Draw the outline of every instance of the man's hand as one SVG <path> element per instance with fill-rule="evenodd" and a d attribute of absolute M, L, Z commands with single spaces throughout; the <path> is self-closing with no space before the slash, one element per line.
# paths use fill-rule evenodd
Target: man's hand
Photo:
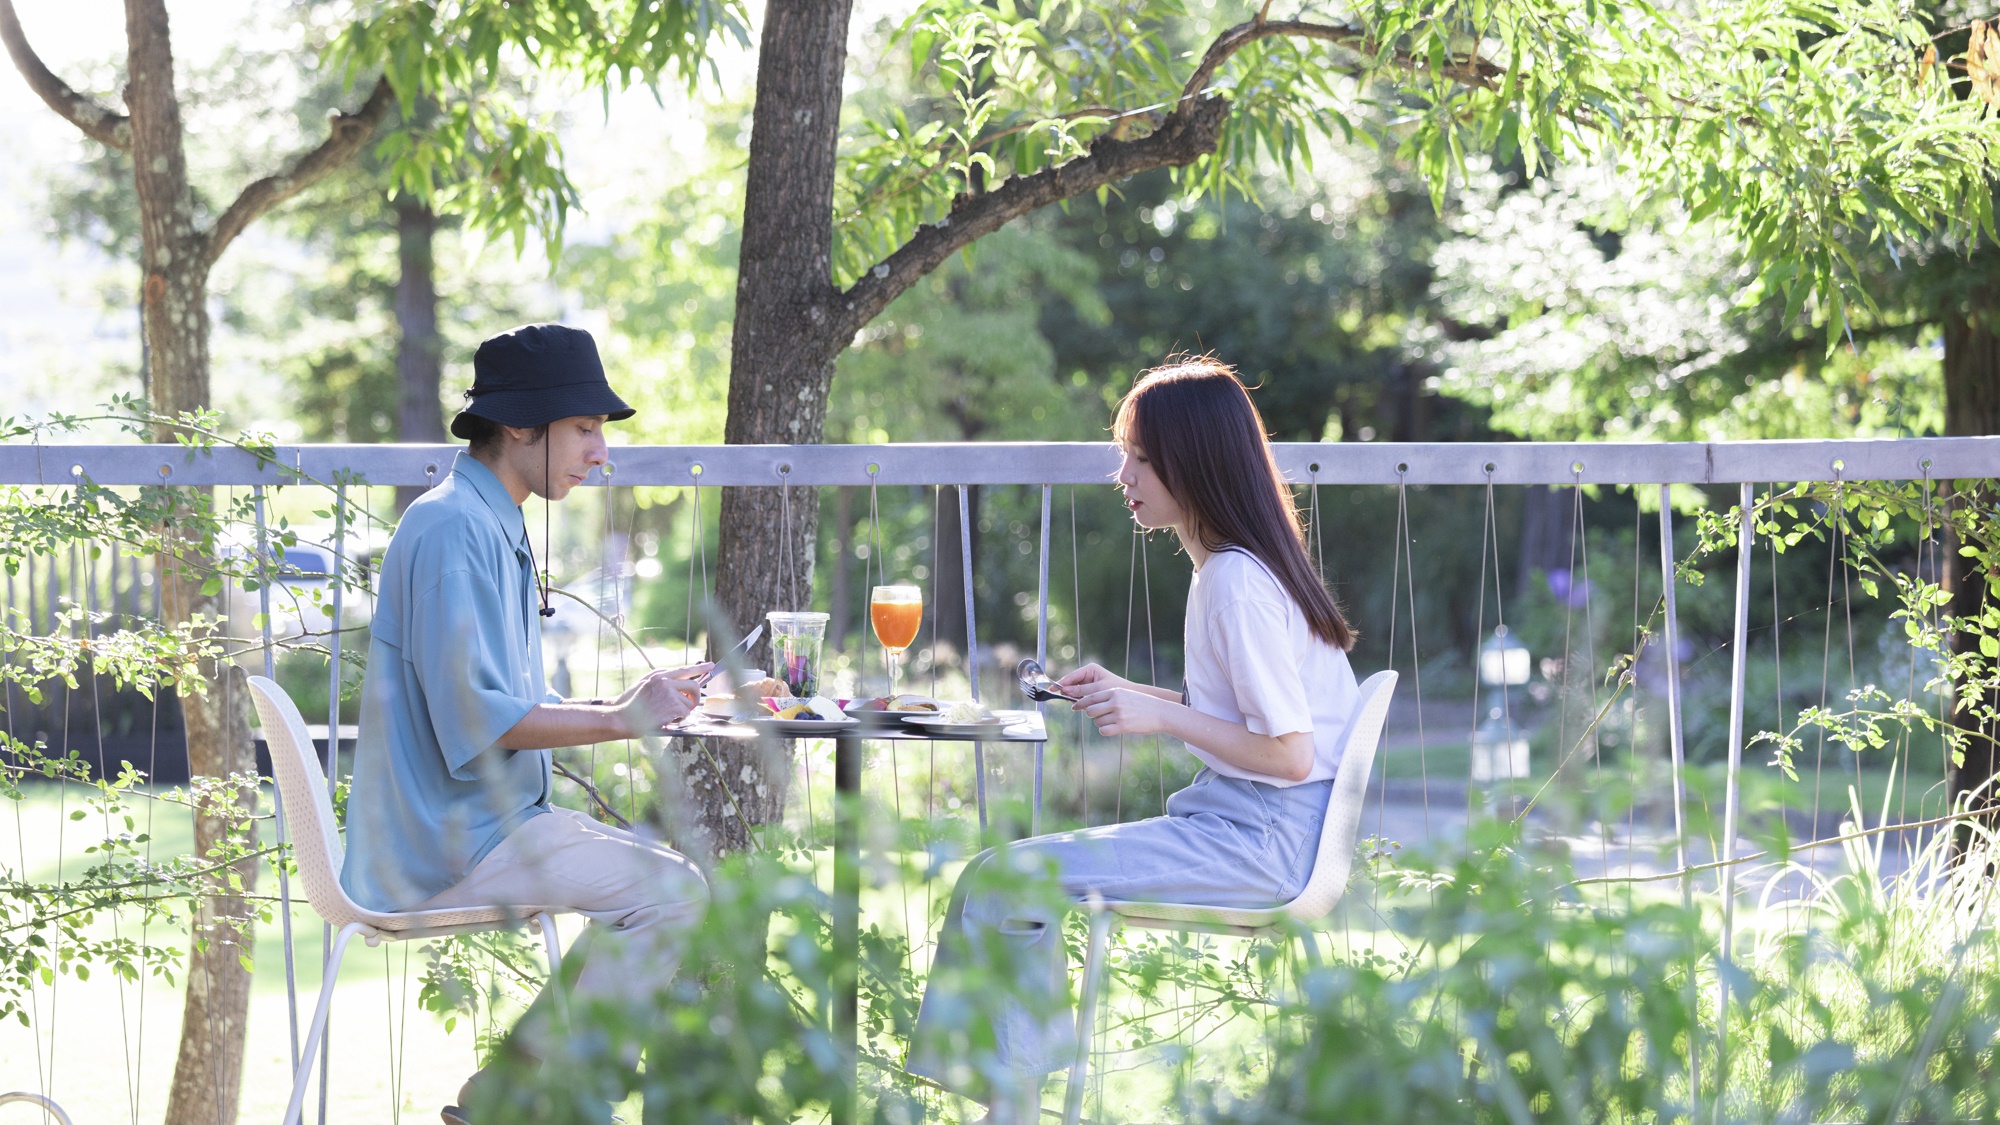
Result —
<path fill-rule="evenodd" d="M 698 664 L 684 668 L 650 672 L 626 691 L 615 704 L 619 719 L 631 737 L 656 734 L 665 727 L 686 717 L 698 706 L 701 679 L 713 665 Z"/>
<path fill-rule="evenodd" d="M 1185 709 L 1182 705 L 1130 686 L 1102 687 L 1084 695 L 1073 705 L 1072 710 L 1081 710 L 1093 720 L 1099 733 L 1108 736 L 1170 733 L 1168 726 L 1174 713 Z"/>

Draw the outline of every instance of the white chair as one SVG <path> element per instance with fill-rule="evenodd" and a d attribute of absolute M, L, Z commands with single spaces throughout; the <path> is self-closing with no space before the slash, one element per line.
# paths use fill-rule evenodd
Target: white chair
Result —
<path fill-rule="evenodd" d="M 1100 978 L 1110 931 L 1117 924 L 1157 930 L 1206 932 L 1248 937 L 1285 938 L 1289 924 L 1318 922 L 1328 916 L 1344 894 L 1353 859 L 1365 795 L 1398 674 L 1383 670 L 1365 680 L 1346 733 L 1339 772 L 1330 792 L 1313 871 L 1301 892 L 1288 903 L 1260 909 L 1234 908 L 1155 902 L 1091 900 L 1078 905 L 1092 916 L 1076 1029 L 1077 1051 L 1067 1082 L 1064 1123 L 1070 1125 L 1079 1123 L 1100 989 Z M 1317 947 L 1308 936 L 1310 955 L 1316 959 Z"/>
<path fill-rule="evenodd" d="M 339 931 L 327 953 L 319 997 L 298 1065 L 283 1125 L 297 1125 L 309 1076 L 328 1017 L 333 991 L 348 941 L 358 935 L 368 944 L 506 929 L 524 921 L 544 937 L 552 981 L 559 979 L 561 950 L 552 916 L 559 908 L 500 906 L 389 913 L 367 910 L 350 899 L 339 882 L 345 853 L 321 770 L 302 716 L 286 692 L 268 677 L 248 677 L 270 753 L 277 785 L 285 808 L 287 833 L 307 901 L 318 915 Z"/>

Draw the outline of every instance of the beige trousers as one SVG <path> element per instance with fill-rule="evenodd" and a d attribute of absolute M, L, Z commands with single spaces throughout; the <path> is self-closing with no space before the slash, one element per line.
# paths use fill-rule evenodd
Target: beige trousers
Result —
<path fill-rule="evenodd" d="M 472 869 L 465 879 L 414 908 L 419 910 L 490 905 L 572 910 L 592 922 L 571 953 L 582 965 L 577 975 L 566 964 L 564 976 L 575 980 L 571 1004 L 646 1004 L 656 1011 L 677 967 L 685 935 L 699 923 L 709 898 L 706 881 L 694 863 L 665 845 L 598 822 L 570 809 L 555 808 L 520 825 Z M 531 1042 L 523 1045 L 546 1058 L 547 1053 Z M 534 1008 L 546 1009 L 546 992 Z"/>

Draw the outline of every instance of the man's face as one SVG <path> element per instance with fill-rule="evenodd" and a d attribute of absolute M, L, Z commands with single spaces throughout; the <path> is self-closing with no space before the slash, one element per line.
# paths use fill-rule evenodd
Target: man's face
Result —
<path fill-rule="evenodd" d="M 553 502 L 564 499 L 574 487 L 581 484 L 593 468 L 604 465 L 609 459 L 603 432 L 606 415 L 566 417 L 550 424 L 544 442 L 529 443 L 533 430 L 515 430 L 521 440 L 511 441 L 508 448 L 516 469 L 535 494 Z"/>

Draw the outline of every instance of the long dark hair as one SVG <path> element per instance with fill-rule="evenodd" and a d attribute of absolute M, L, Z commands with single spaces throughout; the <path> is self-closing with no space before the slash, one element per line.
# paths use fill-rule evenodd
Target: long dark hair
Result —
<path fill-rule="evenodd" d="M 1210 552 L 1233 547 L 1249 552 L 1270 570 L 1301 608 L 1314 635 L 1346 651 L 1354 644 L 1354 634 L 1308 557 L 1297 508 L 1272 455 L 1260 415 L 1231 367 L 1211 357 L 1178 356 L 1145 373 L 1121 401 L 1114 422 L 1114 436 L 1141 449 L 1184 514 L 1186 529 Z"/>

